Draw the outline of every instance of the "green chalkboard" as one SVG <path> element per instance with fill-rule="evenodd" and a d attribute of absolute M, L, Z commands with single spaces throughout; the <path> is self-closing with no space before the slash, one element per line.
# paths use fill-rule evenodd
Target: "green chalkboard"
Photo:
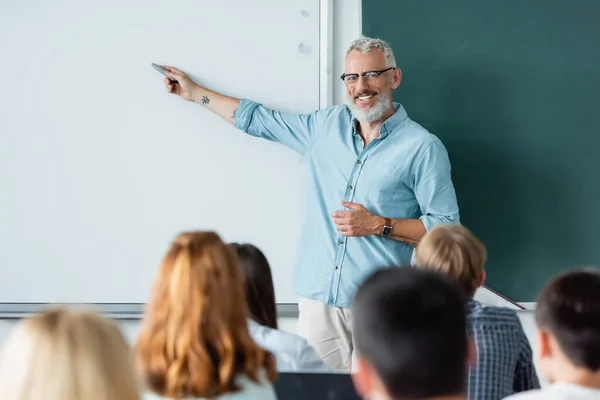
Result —
<path fill-rule="evenodd" d="M 552 276 L 567 269 L 600 264 L 600 0 L 518 0 L 496 1 L 468 0 L 363 0 L 363 35 L 383 38 L 391 44 L 405 77 L 394 98 L 405 106 L 410 117 L 441 138 L 449 151 L 463 224 L 473 230 L 485 243 L 489 253 L 487 285 L 517 301 L 533 301 L 540 287 Z"/>

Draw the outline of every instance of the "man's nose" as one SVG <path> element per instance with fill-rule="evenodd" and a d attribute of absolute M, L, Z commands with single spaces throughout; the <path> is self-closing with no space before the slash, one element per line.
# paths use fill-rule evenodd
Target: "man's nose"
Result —
<path fill-rule="evenodd" d="M 368 89 L 369 86 L 366 80 L 363 76 L 359 75 L 356 87 L 357 91 L 360 92 L 365 90 Z"/>

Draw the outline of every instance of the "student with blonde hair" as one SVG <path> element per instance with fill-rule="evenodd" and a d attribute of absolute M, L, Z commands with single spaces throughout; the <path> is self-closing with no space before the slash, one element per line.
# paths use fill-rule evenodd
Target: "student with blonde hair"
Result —
<path fill-rule="evenodd" d="M 210 399 L 249 399 L 276 400 L 276 395 L 271 384 L 277 377 L 274 358 L 270 353 L 262 349 L 252 340 L 248 328 L 248 311 L 242 279 L 242 272 L 237 255 L 231 247 L 223 243 L 219 236 L 212 232 L 191 232 L 179 235 L 174 241 L 164 258 L 155 281 L 136 347 L 137 363 L 149 391 L 162 398 L 177 399 L 205 398 Z"/>
<path fill-rule="evenodd" d="M 469 299 L 466 305 L 467 319 L 467 328 L 477 347 L 478 360 L 476 364 L 470 368 L 468 379 L 468 398 L 472 400 L 499 400 L 518 392 L 539 388 L 539 382 L 535 369 L 530 345 L 515 311 L 507 308 L 493 307 L 484 307 L 473 298 L 478 287 L 484 284 L 485 276 L 484 266 L 487 258 L 486 247 L 468 229 L 460 225 L 446 225 L 436 227 L 426 234 L 417 246 L 415 253 L 416 266 L 448 275 L 458 281 L 464 296 Z"/>
<path fill-rule="evenodd" d="M 112 321 L 88 311 L 77 311 L 62 308 L 47 311 L 23 321 L 15 328 L 5 343 L 0 356 L 0 400 L 140 400 L 139 387 L 131 352 L 118 326 Z"/>

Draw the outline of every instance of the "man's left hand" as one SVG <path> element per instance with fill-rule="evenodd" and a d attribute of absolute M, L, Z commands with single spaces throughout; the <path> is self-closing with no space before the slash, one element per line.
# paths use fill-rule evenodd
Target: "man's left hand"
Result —
<path fill-rule="evenodd" d="M 343 206 L 350 209 L 350 211 L 337 211 L 332 214 L 333 219 L 337 227 L 337 230 L 340 231 L 343 236 L 365 236 L 379 234 L 385 222 L 383 217 L 373 215 L 370 211 L 361 204 L 341 201 Z"/>

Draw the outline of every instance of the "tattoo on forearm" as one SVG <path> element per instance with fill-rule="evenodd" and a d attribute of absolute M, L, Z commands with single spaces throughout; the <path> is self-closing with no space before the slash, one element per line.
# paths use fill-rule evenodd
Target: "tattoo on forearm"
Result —
<path fill-rule="evenodd" d="M 210 99 L 206 96 L 203 96 L 201 100 L 202 104 L 204 105 L 208 105 L 210 103 Z"/>
<path fill-rule="evenodd" d="M 235 120 L 237 109 L 237 107 L 233 112 L 232 116 L 231 117 L 232 120 Z"/>

